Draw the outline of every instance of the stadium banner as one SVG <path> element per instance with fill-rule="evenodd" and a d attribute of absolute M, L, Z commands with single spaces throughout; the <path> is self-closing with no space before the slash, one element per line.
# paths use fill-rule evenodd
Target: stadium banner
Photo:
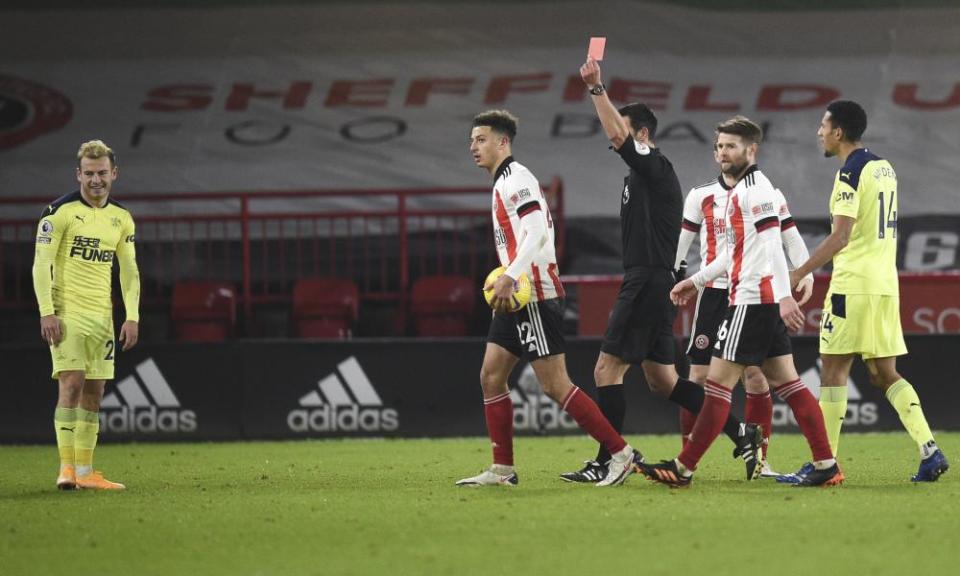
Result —
<path fill-rule="evenodd" d="M 242 438 L 241 402 L 242 397 L 240 353 L 236 345 L 182 344 L 142 344 L 127 352 L 117 352 L 115 379 L 107 382 L 100 412 L 100 441 L 125 440 L 222 440 Z M 0 362 L 11 376 L 10 401 L 0 404 L 0 442 L 53 442 L 52 414 L 57 402 L 57 382 L 50 378 L 51 360 L 47 348 L 21 347 L 0 349 Z"/>
<path fill-rule="evenodd" d="M 293 342 L 252 341 L 221 344 L 146 344 L 119 356 L 115 380 L 107 383 L 101 414 L 101 441 L 231 440 L 264 438 L 423 437 L 481 436 L 486 435 L 479 378 L 484 342 L 479 339 L 456 340 L 377 340 Z M 7 402 L 0 404 L 0 443 L 54 443 L 52 416 L 57 394 L 57 384 L 49 378 L 50 360 L 46 349 L 34 347 L 0 347 L 0 360 L 11 376 Z M 960 403 L 960 388 L 943 384 L 942 375 L 950 372 L 960 336 L 908 336 L 909 355 L 898 361 L 898 368 L 916 388 L 933 429 L 960 430 L 960 417 L 953 408 Z M 516 434 L 580 434 L 574 421 L 540 391 L 530 364 L 522 360 L 510 376 Z M 903 427 L 881 392 L 872 386 L 863 364 L 856 362 L 848 384 L 849 401 L 844 430 L 854 432 L 899 430 Z M 625 378 L 628 408 L 624 426 L 627 433 L 675 433 L 678 429 L 678 408 L 649 392 L 639 369 L 632 369 Z M 593 395 L 592 372 L 599 349 L 599 340 L 576 338 L 568 342 L 567 363 L 572 381 Z M 796 365 L 805 384 L 817 395 L 820 385 L 816 338 L 794 338 Z M 774 431 L 797 432 L 796 424 L 785 404 L 777 400 L 774 409 Z M 742 414 L 743 391 L 735 391 L 735 413 Z"/>
<path fill-rule="evenodd" d="M 900 279 L 900 310 L 902 327 L 905 334 L 960 334 L 960 306 L 955 296 L 960 293 L 960 274 L 952 273 L 901 274 Z M 585 337 L 600 336 L 605 332 L 607 319 L 615 301 L 621 282 L 621 276 L 611 275 L 607 276 L 562 276 L 564 285 L 576 287 L 577 334 Z M 802 307 L 806 319 L 799 335 L 818 335 L 822 311 L 831 276 L 819 273 L 816 278 L 811 298 Z M 695 298 L 679 309 L 674 325 L 674 333 L 679 337 L 688 337 L 692 328 L 696 307 Z"/>
<path fill-rule="evenodd" d="M 487 5 L 458 5 L 456 10 L 415 3 L 377 5 L 377 21 L 390 24 L 372 29 L 368 3 L 317 4 L 253 9 L 223 7 L 215 17 L 197 18 L 191 9 L 58 11 L 37 18 L 30 10 L 4 14 L 5 32 L 0 38 L 0 195 L 42 194 L 41 204 L 75 187 L 71 156 L 81 141 L 97 136 L 118 149 L 122 173 L 116 197 L 139 192 L 240 191 L 315 188 L 380 188 L 482 185 L 489 180 L 470 158 L 467 143 L 472 115 L 488 108 L 507 108 L 521 118 L 516 156 L 545 182 L 560 175 L 570 192 L 565 209 L 572 216 L 616 214 L 625 165 L 612 153 L 578 71 L 587 54 L 581 5 L 561 2 L 545 11 L 535 3 L 511 4 L 509 22 L 486 30 L 484 43 L 467 41 L 490 16 Z M 795 217 L 824 216 L 838 162 L 818 152 L 815 133 L 827 102 L 843 97 L 860 101 L 871 115 L 865 142 L 894 165 L 900 181 L 900 215 L 957 214 L 955 161 L 960 151 L 960 78 L 957 74 L 956 9 L 846 10 L 843 18 L 825 18 L 819 10 L 790 11 L 790 35 L 783 34 L 783 13 L 705 10 L 643 2 L 621 2 L 597 12 L 607 40 L 603 79 L 615 105 L 644 100 L 660 116 L 657 142 L 675 166 L 684 190 L 716 176 L 711 148 L 715 124 L 737 113 L 762 123 L 766 134 L 760 156 L 761 167 L 789 198 Z M 93 46 L 73 31 L 95 26 L 112 29 Z M 850 44 L 848 22 L 875 33 Z M 731 29 L 750 29 L 750 43 L 728 34 Z M 636 22 L 657 22 L 638 36 Z M 172 48 L 167 31 L 177 30 L 177 45 Z M 267 210 L 281 211 L 280 199 Z M 33 206 L 22 217 L 35 217 Z"/>

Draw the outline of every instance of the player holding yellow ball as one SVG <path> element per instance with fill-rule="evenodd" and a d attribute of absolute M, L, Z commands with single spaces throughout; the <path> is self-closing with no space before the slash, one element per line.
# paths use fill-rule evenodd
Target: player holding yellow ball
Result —
<path fill-rule="evenodd" d="M 456 482 L 461 486 L 518 485 L 513 459 L 513 407 L 507 380 L 522 355 L 528 357 L 544 393 L 557 402 L 586 431 L 609 450 L 612 456 L 608 474 L 597 486 L 620 485 L 636 468 L 643 458 L 615 431 L 591 398 L 570 381 L 565 364 L 565 342 L 562 329 L 564 293 L 557 268 L 552 220 L 538 181 L 531 172 L 512 157 L 511 148 L 517 129 L 517 119 L 507 111 L 495 110 L 479 114 L 474 118 L 470 141 L 470 150 L 476 164 L 489 172 L 493 178 L 492 210 L 494 238 L 501 267 L 491 273 L 485 282 L 483 294 L 494 310 L 480 376 L 487 427 L 493 450 L 493 465 L 479 474 Z"/>
<path fill-rule="evenodd" d="M 495 296 L 492 287 L 495 281 L 506 272 L 506 267 L 501 266 L 491 271 L 488 275 L 485 281 L 483 293 L 486 301 L 495 311 L 516 312 L 522 309 L 529 302 L 531 293 L 531 288 L 529 280 L 525 273 L 521 273 L 519 277 L 513 284 L 513 291 L 508 300 L 503 300 Z"/>

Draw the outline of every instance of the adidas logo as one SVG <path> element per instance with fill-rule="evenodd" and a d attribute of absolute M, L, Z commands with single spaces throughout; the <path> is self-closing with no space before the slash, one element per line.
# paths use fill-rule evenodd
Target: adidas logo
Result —
<path fill-rule="evenodd" d="M 144 361 L 136 366 L 136 375 L 127 376 L 116 384 L 115 391 L 105 396 L 101 402 L 100 423 L 101 433 L 158 433 L 195 432 L 197 428 L 197 420 L 195 411 L 181 409 L 181 404 L 156 364 L 152 358 Z"/>
<path fill-rule="evenodd" d="M 878 422 L 878 408 L 875 402 L 862 402 L 862 394 L 852 377 L 848 376 L 846 387 L 847 387 L 848 406 L 846 415 L 844 419 L 844 426 L 850 425 L 873 426 Z M 820 373 L 822 369 L 822 360 L 817 358 L 816 363 L 800 375 L 801 379 L 815 397 L 819 399 L 821 387 Z M 785 404 L 779 402 L 774 404 L 773 422 L 774 426 L 790 424 L 796 426 L 797 424 L 794 415 Z"/>
<path fill-rule="evenodd" d="M 569 415 L 555 402 L 543 393 L 533 368 L 528 363 L 521 372 L 517 380 L 516 385 L 511 387 L 510 397 L 514 407 L 514 430 L 528 430 L 542 432 L 554 430 L 579 429 L 576 421 Z"/>
<path fill-rule="evenodd" d="M 397 430 L 399 425 L 398 414 L 395 409 L 383 408 L 383 402 L 355 357 L 352 356 L 338 364 L 336 371 L 318 381 L 317 388 L 299 399 L 299 404 L 302 408 L 293 410 L 288 414 L 287 423 L 290 430 L 297 432 L 363 431 L 368 432 Z"/>

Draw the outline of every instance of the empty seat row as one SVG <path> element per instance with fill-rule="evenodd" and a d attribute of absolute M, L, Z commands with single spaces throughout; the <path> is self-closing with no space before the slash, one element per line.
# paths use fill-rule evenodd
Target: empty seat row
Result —
<path fill-rule="evenodd" d="M 353 281 L 339 278 L 311 278 L 299 280 L 294 286 L 292 297 L 292 314 L 296 336 L 304 338 L 348 338 L 359 317 L 360 292 Z M 175 284 L 173 292 L 171 314 L 177 340 L 200 342 L 215 342 L 227 339 L 236 323 L 236 309 L 237 295 L 235 288 L 229 283 L 205 281 L 186 281 Z M 466 335 L 476 302 L 475 280 L 457 276 L 430 276 L 421 278 L 414 282 L 411 294 L 410 308 L 416 333 L 421 336 L 449 337 Z"/>

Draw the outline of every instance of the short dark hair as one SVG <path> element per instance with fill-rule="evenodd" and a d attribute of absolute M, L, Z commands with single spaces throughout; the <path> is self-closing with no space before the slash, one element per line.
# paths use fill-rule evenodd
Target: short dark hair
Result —
<path fill-rule="evenodd" d="M 717 134 L 729 134 L 738 136 L 750 144 L 760 144 L 763 139 L 763 131 L 761 127 L 743 115 L 738 115 L 718 124 L 715 130 Z"/>
<path fill-rule="evenodd" d="M 857 102 L 846 100 L 839 100 L 833 102 L 827 106 L 827 110 L 830 114 L 830 121 L 833 127 L 841 129 L 843 133 L 842 140 L 850 142 L 856 142 L 860 140 L 867 127 L 867 117 L 863 108 Z"/>
<path fill-rule="evenodd" d="M 472 127 L 485 126 L 490 127 L 493 132 L 507 136 L 511 142 L 515 139 L 517 132 L 518 118 L 506 110 L 490 110 L 477 114 L 473 119 Z"/>
<path fill-rule="evenodd" d="M 631 128 L 636 132 L 645 126 L 648 130 L 650 139 L 655 138 L 658 124 L 658 120 L 648 106 L 642 103 L 631 103 L 620 108 L 618 111 L 621 116 L 626 116 L 629 120 Z"/>

